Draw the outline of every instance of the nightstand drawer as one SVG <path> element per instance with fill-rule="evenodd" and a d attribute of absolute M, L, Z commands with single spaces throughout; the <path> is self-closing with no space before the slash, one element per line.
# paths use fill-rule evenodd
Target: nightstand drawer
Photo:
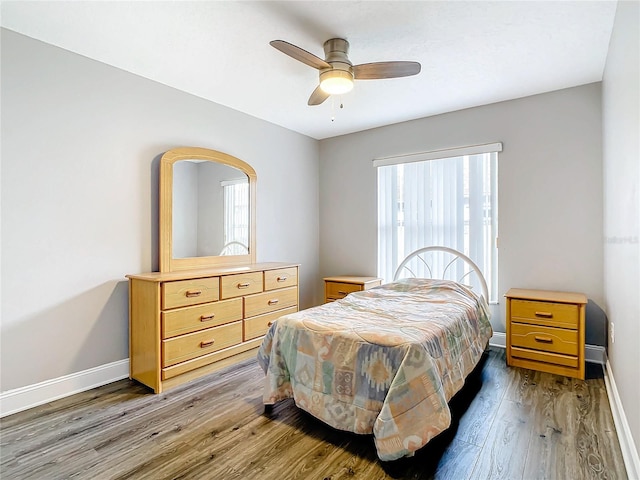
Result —
<path fill-rule="evenodd" d="M 517 347 L 521 347 L 567 355 L 578 356 L 578 332 L 574 330 L 561 329 L 525 324 L 521 324 L 515 322 L 511 324 L 511 345 Z"/>
<path fill-rule="evenodd" d="M 363 290 L 362 285 L 349 283 L 333 282 L 326 282 L 326 294 L 328 298 L 335 299 L 339 299 L 343 298 L 350 293 Z"/>
<path fill-rule="evenodd" d="M 162 309 L 170 309 L 185 306 L 200 304 L 219 300 L 219 277 L 207 277 L 209 278 L 191 279 L 187 280 L 166 282 L 162 283 Z"/>
<path fill-rule="evenodd" d="M 533 301 L 513 299 L 511 302 L 511 315 L 514 322 L 527 323 L 531 324 L 573 329 L 577 329 L 579 322 L 579 310 L 578 305 L 547 302 Z"/>
<path fill-rule="evenodd" d="M 559 366 L 577 369 L 579 368 L 579 358 L 575 356 L 570 356 L 552 353 L 547 352 L 516 347 L 511 347 L 511 353 L 514 359 L 518 359 L 527 360 L 535 362 L 539 362 L 544 365 L 553 366 Z M 544 371 L 549 371 L 546 369 L 541 369 Z"/>

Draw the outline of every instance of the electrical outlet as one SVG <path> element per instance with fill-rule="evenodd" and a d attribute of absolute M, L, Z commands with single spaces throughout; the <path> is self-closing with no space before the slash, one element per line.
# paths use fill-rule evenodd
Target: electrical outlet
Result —
<path fill-rule="evenodd" d="M 610 322 L 610 327 L 609 325 L 610 333 L 610 337 L 611 343 L 615 343 L 615 332 L 614 323 L 612 322 Z"/>

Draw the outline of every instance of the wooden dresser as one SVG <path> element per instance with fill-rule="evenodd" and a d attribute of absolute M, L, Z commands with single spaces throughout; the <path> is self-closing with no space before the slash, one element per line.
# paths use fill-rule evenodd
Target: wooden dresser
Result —
<path fill-rule="evenodd" d="M 259 263 L 236 267 L 220 267 L 169 272 L 128 275 L 130 294 L 130 377 L 152 388 L 156 393 L 214 371 L 254 355 L 272 321 L 283 315 L 298 311 L 298 266 L 284 263 Z"/>
<path fill-rule="evenodd" d="M 585 307 L 587 303 L 587 297 L 580 293 L 519 289 L 509 289 L 505 296 L 507 300 L 506 312 L 507 364 L 576 378 L 584 379 L 585 367 Z"/>
<path fill-rule="evenodd" d="M 382 279 L 374 277 L 347 276 L 324 277 L 325 287 L 325 303 L 344 298 L 348 294 L 353 292 L 366 290 L 381 285 Z"/>

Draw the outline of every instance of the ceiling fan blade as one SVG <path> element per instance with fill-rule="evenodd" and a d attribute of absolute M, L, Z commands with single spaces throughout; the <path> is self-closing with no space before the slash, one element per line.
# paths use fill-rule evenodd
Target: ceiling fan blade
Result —
<path fill-rule="evenodd" d="M 319 69 L 332 68 L 329 64 L 320 58 L 305 50 L 292 44 L 282 40 L 272 40 L 270 45 L 291 57 L 314 68 Z"/>
<path fill-rule="evenodd" d="M 318 86 L 312 93 L 308 101 L 308 105 L 311 106 L 319 105 L 325 101 L 330 95 L 324 91 Z"/>
<path fill-rule="evenodd" d="M 421 66 L 419 62 L 403 61 L 392 61 L 388 62 L 381 62 L 362 64 L 353 66 L 354 78 L 359 80 L 374 79 L 381 79 L 403 77 L 415 75 L 421 72 Z"/>

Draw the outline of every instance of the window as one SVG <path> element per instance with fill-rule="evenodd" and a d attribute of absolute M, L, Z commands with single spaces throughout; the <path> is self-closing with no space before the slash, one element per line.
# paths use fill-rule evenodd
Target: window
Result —
<path fill-rule="evenodd" d="M 249 184 L 246 179 L 235 181 L 226 181 L 222 182 L 224 194 L 224 247 L 221 254 L 228 255 L 245 255 L 248 253 L 249 219 Z"/>
<path fill-rule="evenodd" d="M 386 281 L 392 281 L 396 268 L 409 253 L 426 246 L 435 245 L 450 247 L 462 252 L 473 260 L 484 274 L 489 290 L 489 301 L 497 302 L 497 152 L 501 150 L 501 144 L 488 145 L 375 160 L 373 165 L 378 167 L 378 275 Z"/>

